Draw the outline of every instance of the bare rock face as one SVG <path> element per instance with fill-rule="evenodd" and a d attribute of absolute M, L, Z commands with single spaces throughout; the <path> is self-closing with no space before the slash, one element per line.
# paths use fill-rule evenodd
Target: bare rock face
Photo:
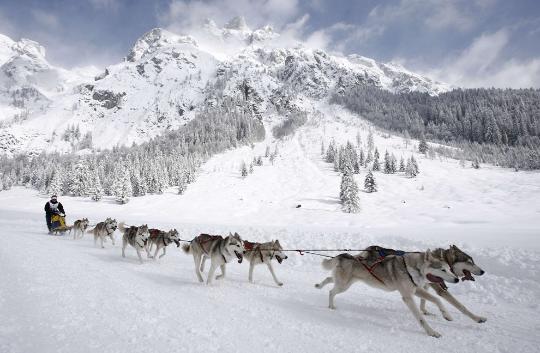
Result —
<path fill-rule="evenodd" d="M 122 99 L 126 94 L 125 92 L 117 93 L 105 90 L 99 90 L 93 92 L 92 98 L 97 101 L 101 102 L 101 106 L 107 109 L 119 108 L 121 104 Z"/>

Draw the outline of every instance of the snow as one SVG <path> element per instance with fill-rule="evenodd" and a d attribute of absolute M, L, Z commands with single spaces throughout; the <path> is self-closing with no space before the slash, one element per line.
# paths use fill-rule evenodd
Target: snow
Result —
<path fill-rule="evenodd" d="M 267 140 L 254 146 L 241 148 L 214 156 L 204 165 L 196 182 L 180 197 L 173 188 L 163 194 L 134 198 L 126 205 L 119 205 L 109 199 L 96 203 L 86 198 L 61 197 L 70 222 L 87 216 L 93 224 L 109 216 L 134 224 L 144 223 L 164 229 L 176 227 L 182 239 L 190 239 L 202 232 L 221 234 L 234 230 L 250 241 L 278 239 L 287 248 L 362 248 L 372 243 L 411 251 L 458 244 L 487 272 L 476 281 L 450 285 L 450 291 L 472 311 L 489 319 L 483 324 L 475 323 L 446 304 L 455 321 L 447 322 L 438 314 L 426 318 L 444 336 L 439 340 L 426 336 L 396 293 L 385 293 L 358 283 L 336 299 L 337 311 L 327 309 L 328 292 L 312 286 L 328 275 L 320 266 L 321 257 L 291 253 L 288 260 L 275 267 L 278 278 L 286 284 L 277 288 L 265 267 L 256 267 L 254 284 L 247 283 L 248 264 L 229 263 L 226 279 L 209 286 L 197 283 L 191 257 L 171 246 L 164 258 L 139 265 L 133 248 L 127 249 L 127 258 L 121 258 L 120 237 L 116 234 L 117 244 L 106 243 L 106 249 L 95 248 L 89 234 L 83 240 L 46 236 L 42 208 L 47 198 L 36 191 L 19 187 L 0 193 L 0 223 L 3 239 L 0 255 L 3 285 L 0 289 L 0 352 L 150 352 L 161 351 L 278 352 L 389 351 L 412 352 L 493 352 L 538 351 L 540 276 L 540 173 L 520 172 L 482 165 L 482 169 L 461 168 L 455 160 L 431 160 L 414 152 L 417 141 L 405 147 L 403 139 L 374 131 L 375 145 L 383 156 L 385 149 L 405 158 L 414 153 L 421 169 L 417 179 L 374 172 L 380 191 L 371 194 L 360 193 L 361 212 L 357 214 L 342 213 L 337 199 L 340 177 L 320 158 L 320 143 L 334 138 L 339 145 L 354 140 L 359 130 L 365 144 L 369 125 L 337 107 L 321 105 L 322 118 L 311 120 L 293 136 L 283 141 Z M 273 167 L 267 160 L 245 179 L 240 177 L 240 164 L 264 154 L 267 145 L 280 150 Z M 355 179 L 362 186 L 366 169 Z"/>

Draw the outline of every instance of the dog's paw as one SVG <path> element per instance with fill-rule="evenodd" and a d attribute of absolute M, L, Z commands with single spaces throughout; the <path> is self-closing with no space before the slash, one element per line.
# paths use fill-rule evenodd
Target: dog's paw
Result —
<path fill-rule="evenodd" d="M 453 321 L 453 319 L 451 315 L 447 313 L 443 313 L 443 316 L 445 320 L 449 321 Z"/>
<path fill-rule="evenodd" d="M 429 336 L 433 337 L 438 338 L 442 337 L 442 335 L 436 331 L 432 330 L 427 332 Z"/>
<path fill-rule="evenodd" d="M 283 283 L 281 282 L 277 283 L 277 285 L 281 287 L 282 285 L 283 287 Z"/>
<path fill-rule="evenodd" d="M 318 289 L 322 288 L 321 287 L 320 284 L 315 284 L 314 287 Z"/>
<path fill-rule="evenodd" d="M 329 306 L 329 309 L 334 310 L 338 309 L 335 307 L 337 306 Z"/>
<path fill-rule="evenodd" d="M 487 318 L 478 316 L 477 318 L 476 316 L 475 320 L 474 318 L 475 322 L 480 323 L 485 323 L 487 320 Z"/>

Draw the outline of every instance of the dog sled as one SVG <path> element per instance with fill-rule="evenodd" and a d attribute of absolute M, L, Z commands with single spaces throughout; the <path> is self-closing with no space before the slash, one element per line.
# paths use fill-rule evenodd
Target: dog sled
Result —
<path fill-rule="evenodd" d="M 65 233 L 66 231 L 70 230 L 70 227 L 66 225 L 65 218 L 65 216 L 60 214 L 53 214 L 51 217 L 51 232 L 56 235 Z"/>

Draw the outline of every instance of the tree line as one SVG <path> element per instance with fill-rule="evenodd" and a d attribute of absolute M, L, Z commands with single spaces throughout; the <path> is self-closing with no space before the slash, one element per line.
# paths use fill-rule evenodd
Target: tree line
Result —
<path fill-rule="evenodd" d="M 98 202 L 103 195 L 114 196 L 119 203 L 126 203 L 131 196 L 142 196 L 148 193 L 163 193 L 166 187 L 177 186 L 179 193 L 183 193 L 189 183 L 195 180 L 198 167 L 212 155 L 237 146 L 263 140 L 266 135 L 262 121 L 246 110 L 234 100 L 224 98 L 220 104 L 205 108 L 192 120 L 178 130 L 170 131 L 139 145 L 119 147 L 83 156 L 74 154 L 43 153 L 31 156 L 22 154 L 9 158 L 5 156 L 0 156 L 0 190 L 7 189 L 14 185 L 30 186 L 50 194 L 81 196 L 88 196 Z"/>
<path fill-rule="evenodd" d="M 401 133 L 406 137 L 424 138 L 449 144 L 460 148 L 459 156 L 453 156 L 518 169 L 540 169 L 540 89 L 458 89 L 435 96 L 417 92 L 395 94 L 375 87 L 367 86 L 359 86 L 350 90 L 335 92 L 330 99 L 332 103 L 340 104 L 370 121 L 380 128 Z"/>

